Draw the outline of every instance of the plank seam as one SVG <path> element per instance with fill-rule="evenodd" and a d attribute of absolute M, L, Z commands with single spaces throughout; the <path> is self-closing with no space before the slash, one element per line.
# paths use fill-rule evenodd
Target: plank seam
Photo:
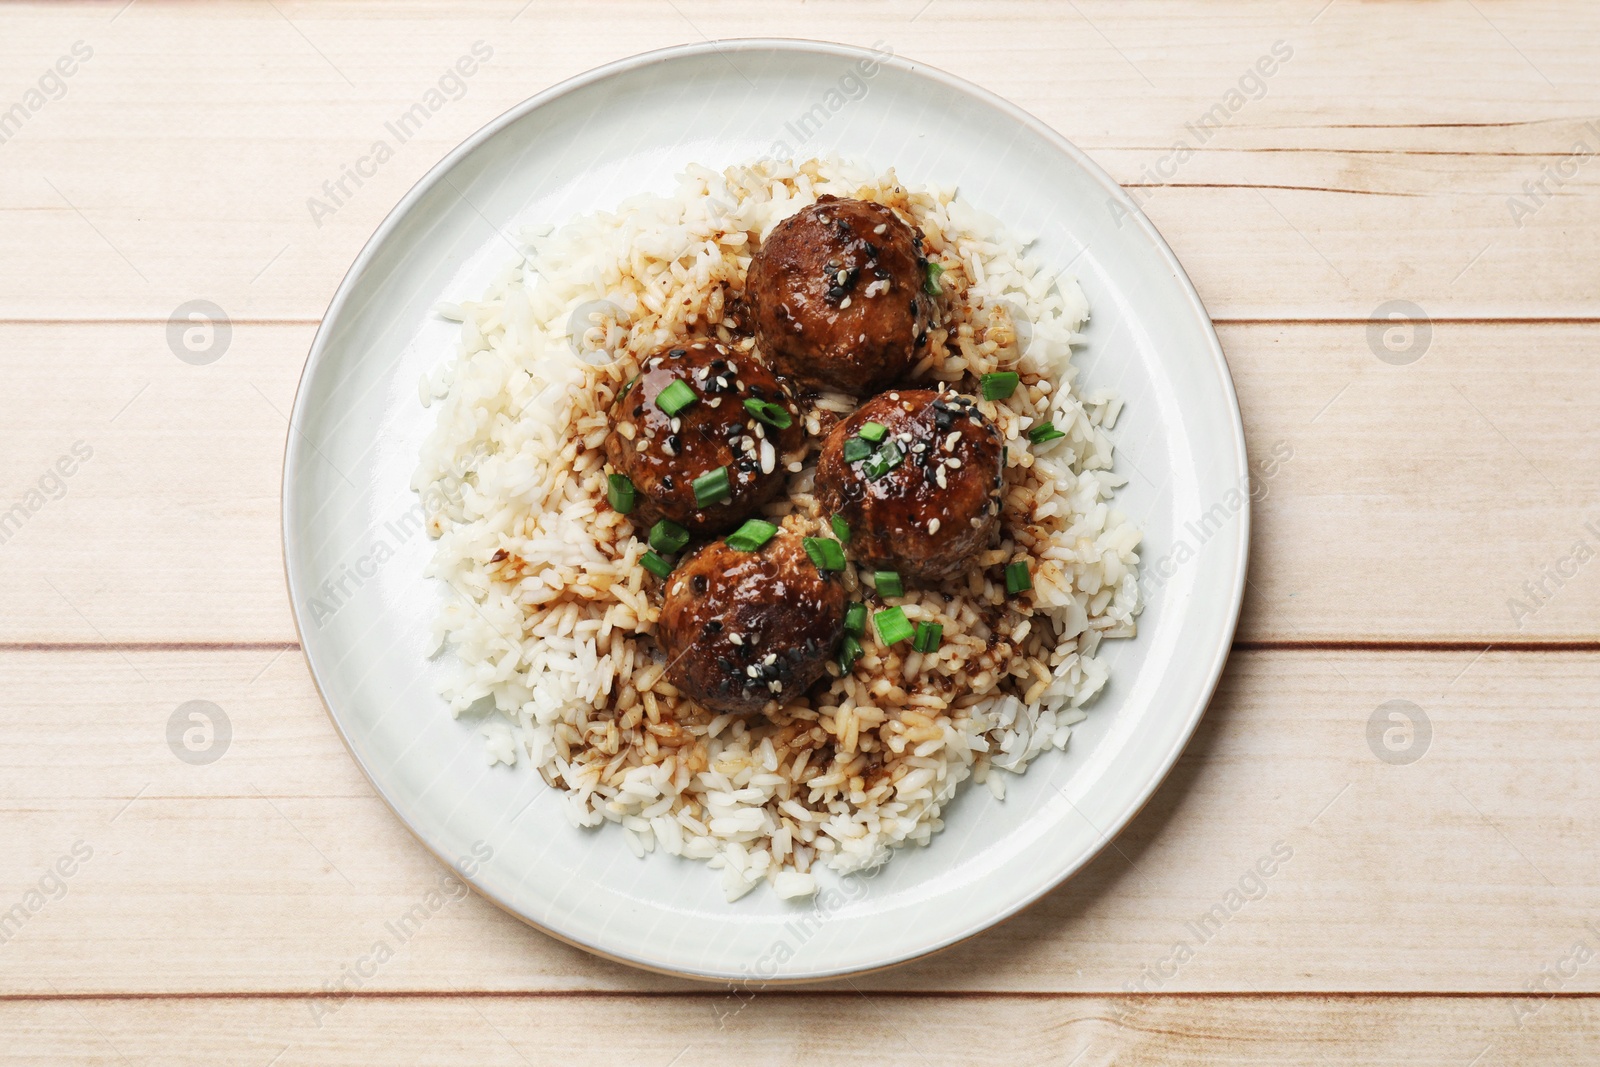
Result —
<path fill-rule="evenodd" d="M 281 990 L 241 993 L 220 991 L 136 992 L 0 993 L 0 1003 L 98 1001 L 219 1001 L 326 999 L 377 1001 L 427 999 L 619 999 L 700 1000 L 739 995 L 803 999 L 876 997 L 902 999 L 1038 1000 L 1051 1001 L 1084 1000 L 1309 1000 L 1313 999 L 1470 1000 L 1526 998 L 1526 990 L 1490 991 L 1424 991 L 1402 992 L 1376 990 L 1262 991 L 1179 991 L 1155 994 L 1122 992 L 966 990 L 850 990 L 710 986 L 687 990 L 637 990 L 615 989 L 577 990 L 400 990 L 392 991 L 346 990 L 333 995 L 322 990 L 291 991 Z M 1542 994 L 1541 999 L 1580 1001 L 1600 999 L 1600 991 L 1562 991 Z"/>

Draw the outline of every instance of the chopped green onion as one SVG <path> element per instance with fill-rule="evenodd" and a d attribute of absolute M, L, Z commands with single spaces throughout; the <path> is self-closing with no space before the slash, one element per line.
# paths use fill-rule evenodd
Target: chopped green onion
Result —
<path fill-rule="evenodd" d="M 655 523 L 650 530 L 648 539 L 651 548 L 664 555 L 676 554 L 690 541 L 689 531 L 680 525 L 669 520 L 663 519 Z"/>
<path fill-rule="evenodd" d="M 913 640 L 913 650 L 920 653 L 930 653 L 935 651 L 939 648 L 942 638 L 942 624 L 923 622 L 919 622 Z"/>
<path fill-rule="evenodd" d="M 628 394 L 639 379 L 640 375 L 635 375 L 626 382 L 617 394 L 616 401 L 619 402 Z"/>
<path fill-rule="evenodd" d="M 729 547 L 739 551 L 748 552 L 757 551 L 774 537 L 778 528 L 772 523 L 757 519 L 752 519 L 747 521 L 725 539 Z"/>
<path fill-rule="evenodd" d="M 742 401 L 746 411 L 759 421 L 780 430 L 789 428 L 794 422 L 789 410 L 778 404 L 753 398 Z"/>
<path fill-rule="evenodd" d="M 855 636 L 847 634 L 843 639 L 840 646 L 838 662 L 842 672 L 848 674 L 863 653 L 862 647 Z"/>
<path fill-rule="evenodd" d="M 692 387 L 682 380 L 675 380 L 660 391 L 655 399 L 656 406 L 670 417 L 676 416 L 680 411 L 696 402 L 698 398 Z"/>
<path fill-rule="evenodd" d="M 887 427 L 879 422 L 869 421 L 862 424 L 858 431 L 858 435 L 867 441 L 875 443 L 882 441 L 887 431 Z"/>
<path fill-rule="evenodd" d="M 1008 565 L 1005 570 L 1005 585 L 1008 596 L 1032 589 L 1031 575 L 1027 561 L 1018 561 Z"/>
<path fill-rule="evenodd" d="M 845 616 L 844 625 L 847 633 L 859 636 L 864 635 L 867 609 L 865 603 L 855 602 L 848 606 Z"/>
<path fill-rule="evenodd" d="M 1027 437 L 1032 444 L 1041 444 L 1064 437 L 1065 433 L 1055 428 L 1052 422 L 1047 421 L 1030 428 L 1027 432 Z"/>
<path fill-rule="evenodd" d="M 912 637 L 914 631 L 902 608 L 896 607 L 876 612 L 874 619 L 880 639 L 885 645 L 892 645 Z"/>
<path fill-rule="evenodd" d="M 832 539 L 807 537 L 803 539 L 803 546 L 808 555 L 820 571 L 839 571 L 844 569 L 845 561 L 842 548 L 838 542 Z"/>
<path fill-rule="evenodd" d="M 946 269 L 936 261 L 929 260 L 926 265 L 926 274 L 924 284 L 924 292 L 930 296 L 937 296 L 941 294 L 940 278 Z"/>
<path fill-rule="evenodd" d="M 900 574 L 893 570 L 880 570 L 874 572 L 874 585 L 879 597 L 899 597 L 904 595 L 903 584 Z"/>
<path fill-rule="evenodd" d="M 1002 467 L 1008 466 L 1008 446 L 1002 445 Z"/>
<path fill-rule="evenodd" d="M 862 465 L 862 471 L 870 480 L 878 480 L 903 462 L 904 455 L 896 443 L 891 440 L 886 442 Z"/>
<path fill-rule="evenodd" d="M 653 551 L 647 551 L 642 558 L 642 564 L 644 568 L 659 578 L 665 578 L 673 571 L 673 565 Z"/>
<path fill-rule="evenodd" d="M 980 390 L 982 398 L 990 401 L 1006 399 L 1012 395 L 1019 383 L 1019 375 L 1015 372 L 996 372 L 982 375 L 980 379 Z"/>
<path fill-rule="evenodd" d="M 851 535 L 851 530 L 846 520 L 836 514 L 831 518 L 830 523 L 832 529 L 835 535 L 841 543 L 848 543 Z"/>
<path fill-rule="evenodd" d="M 620 514 L 628 514 L 634 507 L 636 491 L 631 479 L 624 474 L 614 473 L 608 476 L 607 496 L 611 507 Z"/>
<path fill-rule="evenodd" d="M 843 444 L 843 457 L 846 463 L 851 463 L 865 459 L 872 454 L 872 446 L 860 437 L 849 437 Z"/>
<path fill-rule="evenodd" d="M 714 469 L 694 479 L 692 485 L 697 508 L 704 508 L 731 498 L 731 492 L 727 466 L 722 466 Z"/>

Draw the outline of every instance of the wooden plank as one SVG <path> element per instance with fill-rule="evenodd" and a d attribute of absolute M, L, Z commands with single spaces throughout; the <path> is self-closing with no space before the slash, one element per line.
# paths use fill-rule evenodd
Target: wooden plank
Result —
<path fill-rule="evenodd" d="M 1522 1016 L 1530 1007 L 1512 998 L 1256 997 L 1157 998 L 1140 1003 L 1118 998 L 888 998 L 850 994 L 815 996 L 770 993 L 756 996 L 491 998 L 457 997 L 350 999 L 320 1018 L 316 1002 L 277 999 L 29 1001 L 0 1004 L 0 1064 L 72 1063 L 116 1067 L 132 1062 L 159 1062 L 176 1067 L 221 1064 L 482 1064 L 486 1067 L 555 1064 L 673 1063 L 754 1065 L 820 1062 L 843 1064 L 1065 1064 L 1124 1067 L 1311 1063 L 1445 1067 L 1591 1062 L 1600 1051 L 1600 1011 L 1592 999 L 1559 998 L 1544 1003 L 1536 1015 Z"/>
<path fill-rule="evenodd" d="M 1566 45 L 1600 28 L 1600 10 L 1563 4 L 1376 5 L 1261 3 L 1220 16 L 1203 2 L 1063 5 L 914 0 L 866 8 L 837 1 L 752 9 L 704 0 L 615 2 L 601 19 L 579 4 L 535 2 L 421 3 L 377 13 L 360 5 L 186 5 L 145 0 L 111 22 L 114 5 L 61 15 L 53 5 L 9 6 L 0 15 L 0 52 L 9 70 L 44 71 L 82 39 L 94 56 L 0 148 L 0 317 L 13 319 L 164 318 L 188 299 L 211 299 L 237 318 L 314 319 L 368 235 L 417 178 L 466 135 L 533 92 L 608 60 L 709 35 L 818 37 L 889 48 L 986 85 L 1061 130 L 1136 190 L 1195 278 L 1213 313 L 1226 318 L 1365 318 L 1385 299 L 1412 299 L 1437 316 L 1600 316 L 1598 270 L 1582 239 L 1595 223 L 1597 170 L 1582 155 L 1564 164 L 1579 139 L 1600 150 L 1591 120 L 1600 74 Z M 479 39 L 495 51 L 462 92 L 331 216 L 314 220 L 307 204 Z M 1293 54 L 1270 76 L 1229 97 L 1278 41 Z M 1233 108 L 1202 139 L 1195 124 L 1220 103 Z M 1180 140 L 1196 154 L 1179 162 L 1169 155 Z M 1546 191 L 1532 200 L 1524 185 L 1543 181 Z M 1536 213 L 1514 216 L 1513 196 Z M 1547 165 L 1572 171 L 1549 179 Z"/>
<path fill-rule="evenodd" d="M 1600 570 L 1573 556 L 1575 545 L 1600 546 L 1600 494 L 1584 473 L 1600 465 L 1600 443 L 1590 431 L 1597 325 L 1435 323 L 1424 356 L 1408 366 L 1385 364 L 1373 353 L 1365 324 L 1239 325 L 1221 329 L 1247 420 L 1250 451 L 1260 460 L 1289 455 L 1259 487 L 1251 585 L 1240 635 L 1246 641 L 1454 640 L 1459 642 L 1594 641 L 1600 632 L 1592 610 Z M 278 479 L 288 412 L 312 326 L 236 326 L 227 355 L 207 367 L 190 366 L 172 356 L 160 323 L 88 326 L 0 326 L 0 365 L 15 387 L 0 403 L 0 447 L 12 461 L 0 503 L 10 508 L 81 441 L 93 454 L 64 480 L 65 497 L 46 500 L 0 546 L 8 567 L 0 641 L 295 641 L 282 590 L 278 518 Z"/>
<path fill-rule="evenodd" d="M 946 953 L 839 987 L 844 990 L 1122 993 L 1379 991 L 1518 994 L 1582 942 L 1600 953 L 1600 895 L 1591 864 L 1600 815 L 1593 768 L 1600 765 L 1600 654 L 1242 652 L 1234 656 L 1218 696 L 1173 774 L 1122 836 L 1081 874 L 1015 919 Z M 439 879 L 439 868 L 372 793 L 328 724 L 295 652 L 0 653 L 0 839 L 7 842 L 0 912 L 21 901 L 78 842 L 91 853 L 0 947 L 0 995 L 315 992 L 338 982 Z M 361 985 L 367 992 L 701 989 L 597 960 L 528 929 L 474 896 L 448 905 Z M 195 766 L 168 749 L 168 720 L 190 700 L 211 700 L 228 717 L 232 740 L 218 761 Z M 1412 701 L 1429 724 L 1411 764 L 1383 760 L 1367 738 L 1393 700 Z M 1588 965 L 1562 977 L 1560 992 L 1600 992 L 1600 969 Z M 1227 921 L 1191 925 L 1220 905 Z"/>

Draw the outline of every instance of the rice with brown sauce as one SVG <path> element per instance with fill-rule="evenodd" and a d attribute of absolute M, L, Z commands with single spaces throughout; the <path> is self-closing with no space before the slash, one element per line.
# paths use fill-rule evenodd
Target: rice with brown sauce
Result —
<path fill-rule="evenodd" d="M 462 325 L 458 354 L 421 383 L 422 402 L 438 409 L 413 485 L 433 507 L 428 527 L 439 543 L 429 572 L 455 591 L 435 625 L 456 666 L 444 693 L 455 713 L 496 708 L 482 723 L 491 762 L 531 766 L 559 790 L 575 826 L 616 823 L 636 855 L 662 849 L 719 867 L 730 900 L 766 879 L 785 898 L 814 893 L 816 864 L 847 874 L 881 864 L 895 845 L 930 843 L 942 810 L 969 776 L 1004 799 L 1004 772 L 1021 773 L 1040 751 L 1061 748 L 1108 676 L 1096 653 L 1102 639 L 1135 635 L 1139 533 L 1108 503 L 1116 486 L 1109 436 L 1121 404 L 1107 392 L 1077 393 L 1070 353 L 1089 311 L 1078 286 L 948 189 L 918 188 L 836 161 L 762 162 L 718 172 L 691 166 L 671 196 L 642 195 L 556 231 L 528 234 L 530 254 L 496 280 L 482 300 L 440 309 Z M 645 534 L 607 506 L 603 448 L 610 404 L 650 350 L 690 335 L 711 334 L 745 352 L 754 344 L 733 327 L 752 251 L 772 226 L 826 194 L 882 202 L 919 227 L 942 274 L 941 319 L 912 378 L 976 395 L 978 374 L 1018 370 L 1023 383 L 1008 399 L 980 403 L 1008 441 L 1001 539 L 960 580 L 909 590 L 899 602 L 909 620 L 942 623 L 943 643 L 929 655 L 881 643 L 869 626 L 860 660 L 768 719 L 713 714 L 679 696 L 653 638 L 661 585 L 641 567 Z M 817 450 L 830 425 L 856 406 L 852 397 L 823 394 L 806 411 L 807 449 L 788 457 L 788 492 L 763 514 L 804 535 L 827 532 L 811 491 Z M 1019 559 L 1032 569 L 1032 592 L 1007 597 L 1001 571 Z M 840 577 L 855 600 L 873 573 L 848 564 Z M 1027 429 L 1048 419 L 1066 437 L 1030 445 Z"/>

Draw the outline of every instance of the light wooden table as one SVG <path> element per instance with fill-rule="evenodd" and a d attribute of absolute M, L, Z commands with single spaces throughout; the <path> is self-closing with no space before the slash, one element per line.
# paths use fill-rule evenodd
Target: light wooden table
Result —
<path fill-rule="evenodd" d="M 1409 1063 L 1465 1067 L 1600 1060 L 1600 622 L 1599 434 L 1600 227 L 1600 8 L 1585 2 L 1046 3 L 634 0 L 625 3 L 191 4 L 117 1 L 0 7 L 1 108 L 0 207 L 1 508 L 22 502 L 4 531 L 0 633 L 0 912 L 22 905 L 0 935 L 0 1062 L 24 1064 L 725 1063 Z M 310 685 L 285 604 L 278 541 L 279 469 L 287 409 L 320 314 L 351 259 L 391 206 L 450 146 L 521 98 L 606 60 L 704 37 L 757 35 L 877 42 L 980 83 L 1042 117 L 1140 194 L 1214 313 L 1237 382 L 1253 454 L 1290 453 L 1257 508 L 1250 596 L 1225 681 L 1193 743 L 1148 808 L 1090 868 L 1020 917 L 942 956 L 849 983 L 749 996 L 630 971 L 552 942 L 474 897 L 449 905 L 346 1000 L 315 1002 L 441 874 L 378 800 L 339 743 Z M 314 218 L 308 203 L 480 39 L 494 57 L 337 210 Z M 211 300 L 231 317 L 229 348 L 214 364 L 188 365 L 169 348 L 167 319 L 189 300 Z M 223 758 L 195 766 L 168 748 L 168 719 L 188 700 L 213 701 L 232 725 Z M 1172 948 L 1243 880 L 1248 899 L 1180 965 Z M 1409 301 L 1429 322 L 1388 332 L 1368 321 L 1388 301 Z M 1420 708 L 1428 729 L 1383 737 L 1389 700 Z M 1258 892 L 1246 872 L 1275 846 L 1292 855 Z M 1277 44 L 1293 54 L 1258 83 L 1245 76 Z M 1227 116 L 1203 141 L 1187 126 L 1222 103 Z"/>

